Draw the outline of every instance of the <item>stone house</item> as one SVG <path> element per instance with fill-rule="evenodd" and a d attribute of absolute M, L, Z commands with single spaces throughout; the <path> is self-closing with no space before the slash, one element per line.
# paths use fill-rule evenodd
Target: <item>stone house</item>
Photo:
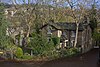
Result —
<path fill-rule="evenodd" d="M 65 22 L 63 23 L 59 22 L 61 23 L 48 23 L 42 26 L 40 29 L 42 33 L 42 35 L 44 35 L 48 37 L 48 36 L 52 35 L 53 36 L 60 37 L 60 46 L 58 47 L 62 47 L 65 48 L 63 47 L 69 48 L 74 47 L 75 38 L 76 34 L 76 23 L 69 23 Z M 77 47 L 81 47 L 82 49 L 82 51 L 83 53 L 88 51 L 89 50 L 93 47 L 92 43 L 91 32 L 92 32 L 90 27 L 89 24 L 80 23 L 79 26 L 78 32 L 78 36 Z"/>

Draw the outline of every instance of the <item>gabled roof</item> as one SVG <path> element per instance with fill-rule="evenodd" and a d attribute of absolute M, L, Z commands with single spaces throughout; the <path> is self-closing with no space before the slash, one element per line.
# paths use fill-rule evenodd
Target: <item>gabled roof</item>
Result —
<path fill-rule="evenodd" d="M 56 23 L 57 25 L 61 27 L 61 29 L 68 30 L 76 30 L 77 25 L 75 24 L 77 23 L 69 23 L 65 22 L 67 23 Z M 79 24 L 79 30 L 84 30 L 84 26 L 81 24 Z"/>
<path fill-rule="evenodd" d="M 60 25 L 59 27 L 58 25 L 53 23 L 54 24 L 50 23 L 48 23 L 39 28 L 42 29 L 47 26 L 50 26 L 54 28 L 55 29 L 60 29 Z"/>
<path fill-rule="evenodd" d="M 62 22 L 64 23 L 60 22 L 58 23 L 48 23 L 42 26 L 40 29 L 42 29 L 47 26 L 49 25 L 54 28 L 58 30 L 76 30 L 76 25 L 77 27 L 76 23 L 74 23 Z M 80 23 L 79 26 L 79 31 L 83 31 L 86 27 L 88 25 L 86 25 L 82 23 Z"/>

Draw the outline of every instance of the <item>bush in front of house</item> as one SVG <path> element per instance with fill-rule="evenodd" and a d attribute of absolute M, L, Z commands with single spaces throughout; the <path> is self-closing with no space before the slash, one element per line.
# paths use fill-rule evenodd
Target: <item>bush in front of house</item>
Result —
<path fill-rule="evenodd" d="M 51 60 L 55 60 L 54 59 L 60 58 L 60 54 L 59 51 L 55 50 L 55 52 L 54 50 L 51 56 L 49 56 L 50 61 Z"/>
<path fill-rule="evenodd" d="M 40 34 L 36 34 L 31 38 L 30 43 L 28 46 L 28 47 L 32 48 L 33 52 L 34 57 L 35 56 L 42 57 L 40 58 L 45 57 L 49 58 L 55 54 L 54 52 L 55 50 L 55 46 L 53 40 L 52 42 L 52 38 L 48 39 L 47 37 L 39 35 Z"/>
<path fill-rule="evenodd" d="M 60 56 L 63 57 L 70 57 L 74 55 L 77 55 L 79 52 L 78 48 L 71 48 L 67 49 L 61 49 L 60 52 Z"/>
<path fill-rule="evenodd" d="M 79 51 L 75 48 L 72 48 L 68 49 L 64 48 L 66 49 L 59 49 L 61 50 L 56 49 L 58 43 L 59 45 L 60 41 L 60 38 L 56 37 L 51 37 L 50 39 L 46 38 L 48 37 L 42 36 L 39 34 L 34 34 L 36 33 L 32 34 L 32 38 L 31 36 L 30 41 L 27 46 L 27 47 L 32 49 L 33 55 L 33 56 L 28 55 L 30 54 L 23 54 L 25 55 L 21 57 L 24 59 L 27 59 L 25 58 L 30 59 L 33 57 L 36 57 L 38 60 L 38 58 L 43 59 L 41 58 L 46 59 L 50 59 L 48 60 L 54 59 L 58 59 L 56 58 L 71 56 L 77 53 Z"/>
<path fill-rule="evenodd" d="M 55 50 L 54 45 L 52 41 L 48 42 L 44 39 L 42 40 L 40 41 L 42 42 L 37 42 L 37 44 L 32 44 L 37 47 L 33 47 L 33 50 L 34 54 L 39 55 L 42 57 L 44 56 L 45 57 L 51 56 L 53 52 L 54 48 Z"/>
<path fill-rule="evenodd" d="M 96 41 L 100 41 L 100 33 L 96 32 L 94 32 L 92 37 L 94 37 L 92 38 Z"/>
<path fill-rule="evenodd" d="M 19 47 L 18 47 L 15 52 L 16 59 L 17 58 L 22 58 L 23 56 L 23 50 Z"/>
<path fill-rule="evenodd" d="M 30 60 L 34 58 L 30 55 L 31 54 L 26 53 L 22 56 L 22 59 L 25 59 Z"/>
<path fill-rule="evenodd" d="M 53 40 L 54 45 L 60 44 L 60 37 L 52 37 L 52 42 Z"/>

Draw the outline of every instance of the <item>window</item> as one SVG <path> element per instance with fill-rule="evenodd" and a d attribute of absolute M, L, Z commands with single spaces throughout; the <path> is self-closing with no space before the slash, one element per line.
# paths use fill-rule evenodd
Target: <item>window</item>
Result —
<path fill-rule="evenodd" d="M 62 32 L 62 35 L 66 36 L 66 32 Z"/>
<path fill-rule="evenodd" d="M 71 37 L 75 37 L 76 35 L 75 31 L 71 31 Z"/>

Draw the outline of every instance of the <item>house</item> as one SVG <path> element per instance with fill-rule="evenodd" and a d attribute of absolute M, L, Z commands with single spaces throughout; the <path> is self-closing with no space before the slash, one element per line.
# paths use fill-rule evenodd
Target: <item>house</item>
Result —
<path fill-rule="evenodd" d="M 60 22 L 58 23 L 48 23 L 42 26 L 40 29 L 42 33 L 42 35 L 49 37 L 51 36 L 60 37 L 60 47 L 65 48 L 65 47 L 68 48 L 74 47 L 75 38 L 76 34 L 76 27 L 77 27 L 76 23 L 72 23 L 62 22 L 64 23 Z M 79 26 L 78 32 L 78 36 L 77 47 L 81 47 L 82 49 L 82 51 L 83 53 L 88 51 L 89 50 L 93 47 L 92 43 L 91 32 L 92 32 L 90 27 L 89 24 L 80 23 Z"/>

